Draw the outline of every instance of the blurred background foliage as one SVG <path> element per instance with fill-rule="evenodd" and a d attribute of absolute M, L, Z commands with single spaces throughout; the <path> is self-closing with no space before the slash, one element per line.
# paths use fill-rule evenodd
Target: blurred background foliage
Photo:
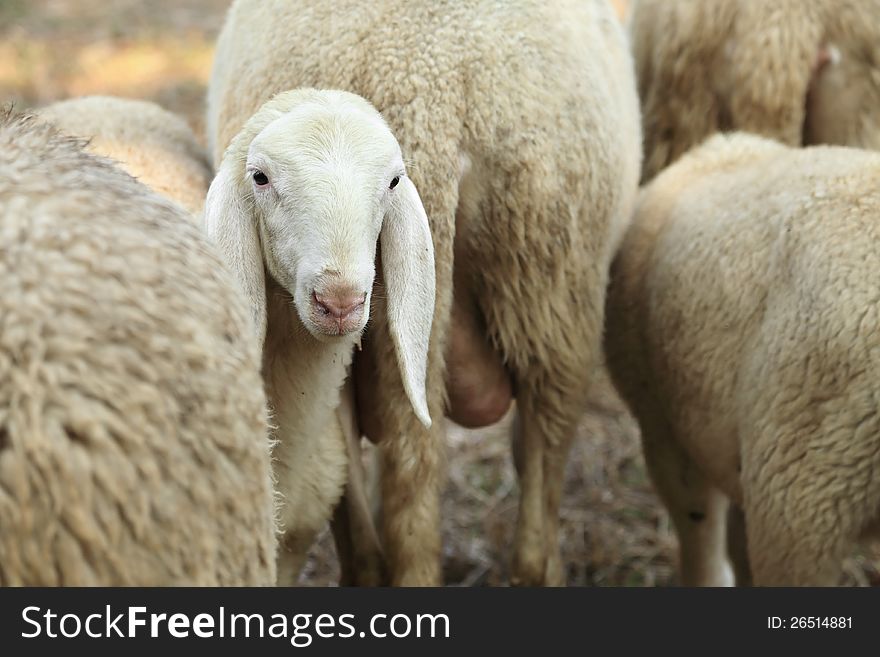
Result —
<path fill-rule="evenodd" d="M 184 115 L 200 132 L 203 112 L 203 98 L 212 60 L 213 42 L 220 29 L 228 0 L 188 0 L 184 2 L 169 0 L 0 0 L 0 99 L 23 108 L 44 104 L 62 98 L 93 94 L 106 94 L 149 99 Z"/>

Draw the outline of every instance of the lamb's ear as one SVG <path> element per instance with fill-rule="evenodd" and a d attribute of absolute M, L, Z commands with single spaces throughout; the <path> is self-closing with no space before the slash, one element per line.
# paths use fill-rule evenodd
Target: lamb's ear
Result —
<path fill-rule="evenodd" d="M 251 308 L 258 343 L 262 349 L 266 331 L 266 301 L 264 264 L 256 220 L 246 195 L 248 191 L 243 173 L 236 170 L 244 164 L 228 153 L 208 191 L 204 213 L 204 229 L 218 247 L 224 259 L 237 279 Z"/>
<path fill-rule="evenodd" d="M 390 209 L 384 218 L 380 239 L 382 265 L 387 297 L 386 301 L 389 325 L 406 393 L 420 421 L 428 428 L 432 424 L 427 403 L 426 378 L 428 348 L 433 318 L 435 294 L 434 250 L 427 217 L 415 185 L 403 175 L 393 192 L 394 197 Z"/>

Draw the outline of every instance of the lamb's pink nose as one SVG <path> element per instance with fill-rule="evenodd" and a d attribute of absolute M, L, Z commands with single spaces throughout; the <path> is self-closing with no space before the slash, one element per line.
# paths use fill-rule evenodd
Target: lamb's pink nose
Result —
<path fill-rule="evenodd" d="M 327 315 L 339 320 L 345 320 L 354 312 L 363 306 L 365 299 L 365 293 L 354 293 L 350 288 L 344 289 L 332 288 L 323 293 L 314 292 L 315 301 L 320 311 Z"/>
<path fill-rule="evenodd" d="M 342 284 L 330 284 L 325 286 L 321 292 L 313 291 L 312 298 L 313 305 L 312 320 L 319 331 L 328 335 L 345 335 L 360 329 L 363 318 L 366 293 L 357 291 L 353 286 Z"/>

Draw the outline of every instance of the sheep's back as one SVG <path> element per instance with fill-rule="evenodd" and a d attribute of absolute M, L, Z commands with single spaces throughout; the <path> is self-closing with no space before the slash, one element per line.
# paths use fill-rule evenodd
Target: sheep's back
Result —
<path fill-rule="evenodd" d="M 880 256 L 880 201 L 875 186 L 880 177 L 880 157 L 869 153 L 829 146 L 796 151 L 752 136 L 716 137 L 662 173 L 642 194 L 636 217 L 615 264 L 609 306 L 609 337 L 609 355 L 626 396 L 637 406 L 645 396 L 692 455 L 734 499 L 739 498 L 740 441 L 755 432 L 755 423 L 772 415 L 767 406 L 785 399 L 794 400 L 793 409 L 817 394 L 846 399 L 853 389 L 866 386 L 864 394 L 874 395 L 870 377 L 880 377 L 880 325 L 871 317 L 880 300 L 880 287 L 872 271 Z M 846 373 L 865 373 L 858 382 Z"/>
<path fill-rule="evenodd" d="M 158 193 L 180 204 L 192 214 L 201 212 L 212 176 L 212 170 L 203 147 L 199 145 L 192 131 L 183 119 L 151 102 L 103 96 L 91 96 L 62 101 L 40 109 L 40 117 L 51 122 L 64 133 L 89 140 L 88 151 L 117 161 L 129 173 Z"/>
<path fill-rule="evenodd" d="M 685 0 L 636 0 L 633 7 L 631 29 L 642 106 L 645 149 L 643 179 L 647 181 L 715 131 L 749 131 L 796 146 L 823 143 L 880 149 L 880 124 L 875 109 L 880 99 L 880 42 L 876 20 L 880 0 L 837 0 L 754 2 L 723 0 L 710 3 Z M 834 62 L 815 75 L 821 52 L 835 52 Z"/>
<path fill-rule="evenodd" d="M 262 387 L 255 344 L 244 338 L 251 330 L 246 309 L 221 261 L 183 212 L 105 161 L 85 154 L 80 144 L 23 118 L 0 118 L 0 339 L 0 581 L 6 584 L 56 585 L 267 584 L 275 580 L 271 490 Z"/>

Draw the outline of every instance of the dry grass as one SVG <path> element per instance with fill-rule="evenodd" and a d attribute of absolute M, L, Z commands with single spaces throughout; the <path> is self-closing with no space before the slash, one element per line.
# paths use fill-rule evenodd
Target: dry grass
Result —
<path fill-rule="evenodd" d="M 187 117 L 197 131 L 201 130 L 204 92 L 210 69 L 213 41 L 219 31 L 228 0 L 0 0 L 0 104 L 12 101 L 25 108 L 72 96 L 100 93 L 151 99 Z M 600 385 L 581 425 L 567 473 L 562 512 L 562 545 L 570 585 L 665 585 L 674 583 L 674 536 L 645 475 L 636 428 L 606 384 Z M 461 585 L 506 584 L 518 491 L 509 453 L 509 418 L 497 426 L 483 431 L 467 431 L 449 424 L 449 483 L 443 499 L 444 564 L 447 583 Z M 335 584 L 338 572 L 330 534 L 326 531 L 313 550 L 302 577 L 303 585 Z M 880 549 L 847 561 L 846 584 L 880 584 Z M 627 0 L 614 0 L 621 11 Z"/>
<path fill-rule="evenodd" d="M 653 585 L 669 583 L 672 570 L 670 563 L 673 544 L 665 514 L 660 511 L 644 473 L 635 426 L 608 387 L 601 384 L 581 424 L 567 469 L 561 515 L 561 540 L 568 585 Z M 516 518 L 518 488 L 509 453 L 510 417 L 490 430 L 468 431 L 449 425 L 451 463 L 449 487 L 444 502 L 447 581 L 475 585 L 499 585 L 508 582 L 510 550 Z"/>
<path fill-rule="evenodd" d="M 644 472 L 635 425 L 609 387 L 601 383 L 580 427 L 566 474 L 561 525 L 563 555 L 569 585 L 647 586 L 672 584 L 674 543 L 666 515 L 659 507 Z M 489 429 L 469 431 L 448 422 L 449 481 L 443 499 L 444 571 L 447 584 L 467 586 L 504 585 L 509 579 L 510 546 L 516 521 L 518 489 L 509 449 L 511 413 L 503 421 Z M 339 575 L 329 530 L 313 549 L 301 579 L 302 584 L 333 585 Z"/>

